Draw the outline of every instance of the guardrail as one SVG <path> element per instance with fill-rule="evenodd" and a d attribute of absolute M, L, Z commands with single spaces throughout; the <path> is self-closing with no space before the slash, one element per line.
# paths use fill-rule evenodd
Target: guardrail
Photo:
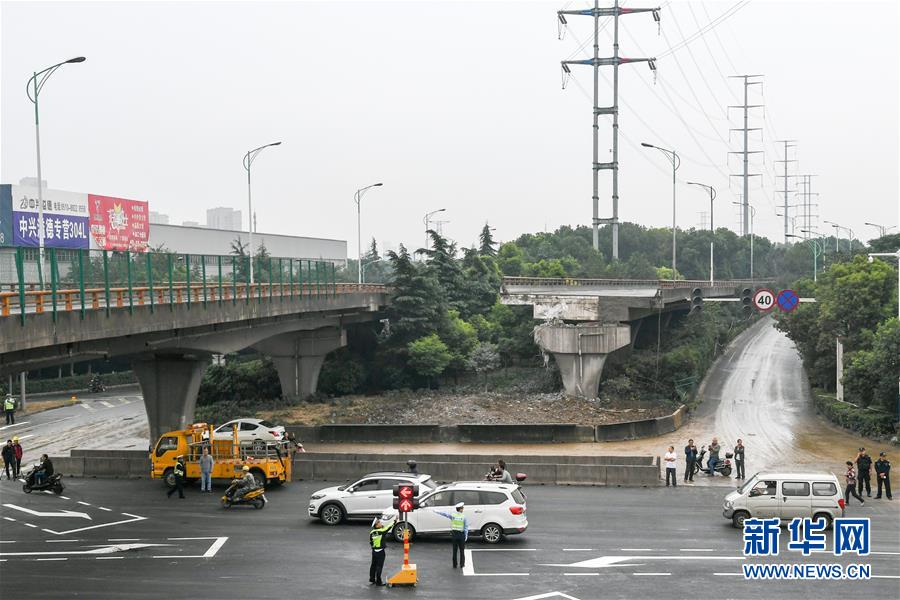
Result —
<path fill-rule="evenodd" d="M 659 289 L 676 288 L 694 288 L 755 286 L 774 283 L 773 279 L 740 279 L 722 280 L 711 282 L 707 280 L 674 280 L 648 279 L 604 279 L 570 278 L 511 277 L 504 277 L 502 282 L 503 290 L 510 286 L 535 287 L 580 287 L 650 287 Z"/>
<path fill-rule="evenodd" d="M 195 255 L 154 252 L 140 253 L 84 250 L 64 251 L 65 260 L 60 260 L 56 248 L 46 249 L 50 278 L 48 290 L 40 279 L 35 289 L 28 289 L 25 273 L 28 268 L 38 269 L 26 261 L 24 248 L 16 248 L 16 291 L 0 292 L 0 318 L 18 315 L 23 326 L 27 315 L 51 312 L 55 322 L 58 312 L 80 311 L 82 320 L 87 311 L 105 310 L 107 317 L 113 308 L 127 308 L 132 315 L 135 307 L 148 306 L 151 312 L 162 306 L 199 305 L 291 299 L 315 299 L 356 292 L 383 292 L 387 289 L 384 285 L 336 283 L 336 265 L 325 261 L 257 256 L 254 260 L 254 284 L 249 281 L 249 256 Z"/>

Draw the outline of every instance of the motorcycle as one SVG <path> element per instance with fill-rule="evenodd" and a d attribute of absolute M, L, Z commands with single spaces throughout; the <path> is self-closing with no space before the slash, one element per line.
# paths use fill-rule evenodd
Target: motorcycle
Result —
<path fill-rule="evenodd" d="M 733 458 L 733 453 L 729 452 L 726 452 L 725 459 L 717 462 L 715 468 L 715 473 L 719 473 L 723 476 L 727 477 L 731 475 L 732 471 L 731 459 Z M 700 466 L 704 464 L 704 458 L 706 454 L 706 446 L 702 446 L 693 467 L 693 474 L 696 475 L 701 471 L 708 472 L 708 469 Z"/>
<path fill-rule="evenodd" d="M 234 495 L 242 480 L 233 480 L 225 492 L 221 499 L 223 508 L 230 508 L 231 506 L 248 504 L 253 506 L 256 509 L 263 509 L 267 501 L 265 494 L 265 487 L 258 487 L 248 491 L 244 495 L 239 498 L 235 499 Z"/>
<path fill-rule="evenodd" d="M 88 391 L 91 393 L 100 393 L 106 391 L 106 388 L 101 379 L 99 375 L 94 375 L 90 380 L 88 386 Z"/>
<path fill-rule="evenodd" d="M 486 481 L 501 481 L 502 476 L 502 472 L 498 468 L 494 468 L 484 476 Z M 527 474 L 523 473 L 516 473 L 514 476 L 515 481 L 519 483 L 523 482 L 527 478 Z"/>
<path fill-rule="evenodd" d="M 46 477 L 39 485 L 36 481 L 36 473 L 41 465 L 35 465 L 26 476 L 23 486 L 24 493 L 30 493 L 33 491 L 38 491 L 51 490 L 58 495 L 62 493 L 64 486 L 62 482 L 62 475 L 59 473 L 55 473 L 49 477 Z"/>

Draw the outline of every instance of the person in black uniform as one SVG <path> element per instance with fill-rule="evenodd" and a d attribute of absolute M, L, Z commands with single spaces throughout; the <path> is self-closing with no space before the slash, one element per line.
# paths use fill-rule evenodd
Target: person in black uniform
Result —
<path fill-rule="evenodd" d="M 174 492 L 177 491 L 181 500 L 185 498 L 183 491 L 183 481 L 185 474 L 184 456 L 178 456 L 173 471 L 175 482 L 175 486 L 167 492 L 167 497 L 171 497 Z"/>
<path fill-rule="evenodd" d="M 694 467 L 697 458 L 698 452 L 693 439 L 689 439 L 684 451 L 686 466 L 684 474 L 684 482 L 693 481 Z"/>
<path fill-rule="evenodd" d="M 882 488 L 884 487 L 888 501 L 892 499 L 892 496 L 890 482 L 890 470 L 891 466 L 885 452 L 880 452 L 878 460 L 874 463 L 877 481 L 877 490 L 876 499 L 880 499 L 882 496 Z"/>
<path fill-rule="evenodd" d="M 865 448 L 861 446 L 856 461 L 857 469 L 858 493 L 861 497 L 864 486 L 865 488 L 867 497 L 871 497 L 870 472 L 872 464 L 872 459 L 866 452 Z"/>
<path fill-rule="evenodd" d="M 742 439 L 738 439 L 734 451 L 734 456 L 737 473 L 735 479 L 745 479 L 745 448 L 742 442 Z"/>
<path fill-rule="evenodd" d="M 369 533 L 369 539 L 371 550 L 371 559 L 369 575 L 369 583 L 379 586 L 385 585 L 382 579 L 382 573 L 385 557 L 384 538 L 392 528 L 393 524 L 393 520 L 388 521 L 385 525 L 380 518 L 376 518 Z"/>

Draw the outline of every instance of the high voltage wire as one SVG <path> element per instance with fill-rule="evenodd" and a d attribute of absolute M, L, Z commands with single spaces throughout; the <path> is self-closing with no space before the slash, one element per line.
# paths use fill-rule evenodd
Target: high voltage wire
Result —
<path fill-rule="evenodd" d="M 699 37 L 712 30 L 749 3 L 749 0 L 745 0 L 735 4 L 721 15 L 693 34 L 683 39 L 675 45 L 670 44 L 669 48 L 655 58 L 659 59 L 663 58 L 686 46 Z"/>
<path fill-rule="evenodd" d="M 727 80 L 720 68 L 714 54 L 711 49 L 707 40 L 706 36 L 702 36 L 701 39 L 712 61 L 719 76 L 723 81 L 727 82 Z M 701 27 L 700 22 L 694 11 L 692 3 L 688 2 L 687 5 L 689 9 L 695 25 L 699 28 Z M 734 94 L 730 86 L 726 85 L 726 89 L 735 99 L 737 102 L 737 98 Z"/>
<path fill-rule="evenodd" d="M 708 91 L 712 97 L 714 102 L 717 106 L 721 107 L 723 105 L 713 91 L 708 81 L 698 63 L 689 45 L 685 45 L 689 55 L 702 80 Z M 670 15 L 677 29 L 680 36 L 684 39 L 684 34 L 676 17 L 675 12 L 677 11 L 670 11 Z"/>

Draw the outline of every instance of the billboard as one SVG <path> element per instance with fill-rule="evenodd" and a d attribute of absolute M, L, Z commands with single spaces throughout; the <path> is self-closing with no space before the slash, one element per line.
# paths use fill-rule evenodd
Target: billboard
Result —
<path fill-rule="evenodd" d="M 88 201 L 90 216 L 90 233 L 93 247 L 104 250 L 143 252 L 147 251 L 149 239 L 149 214 L 147 202 L 88 194 Z"/>
<path fill-rule="evenodd" d="M 10 185 L 0 185 L 0 246 L 12 246 L 12 214 L 11 205 L 12 198 Z"/>
<path fill-rule="evenodd" d="M 10 185 L 12 216 L 12 243 L 17 246 L 36 247 L 40 246 L 40 236 L 38 227 L 44 227 L 44 247 L 75 249 L 89 249 L 89 226 L 88 195 L 47 189 L 43 189 L 43 223 L 39 223 L 39 207 L 36 187 Z"/>

